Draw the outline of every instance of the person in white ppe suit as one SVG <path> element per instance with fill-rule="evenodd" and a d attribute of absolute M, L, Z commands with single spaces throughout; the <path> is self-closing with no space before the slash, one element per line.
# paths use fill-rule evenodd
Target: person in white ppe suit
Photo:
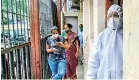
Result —
<path fill-rule="evenodd" d="M 90 54 L 88 64 L 88 68 L 87 72 L 85 76 L 86 79 L 102 79 L 106 80 L 115 79 L 122 79 L 123 73 L 123 41 L 123 16 L 121 7 L 119 5 L 113 4 L 109 9 L 107 15 L 107 27 L 104 31 L 100 33 L 96 41 L 95 41 L 91 50 L 92 50 Z"/>

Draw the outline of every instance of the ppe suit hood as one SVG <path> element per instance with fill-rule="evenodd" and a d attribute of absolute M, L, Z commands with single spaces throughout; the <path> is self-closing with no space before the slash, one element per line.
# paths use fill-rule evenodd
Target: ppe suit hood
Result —
<path fill-rule="evenodd" d="M 115 29 L 119 29 L 123 28 L 123 13 L 121 7 L 119 5 L 113 4 L 115 5 L 112 5 L 109 9 L 107 13 L 107 19 L 112 13 L 113 12 L 117 12 L 119 16 L 119 21 L 117 22 L 119 22 L 117 26 L 113 26 L 117 28 Z M 112 26 L 113 25 L 109 25 L 109 21 L 111 20 L 107 20 L 107 28 L 111 28 Z M 111 16 L 111 18 L 112 18 L 112 17 Z"/>

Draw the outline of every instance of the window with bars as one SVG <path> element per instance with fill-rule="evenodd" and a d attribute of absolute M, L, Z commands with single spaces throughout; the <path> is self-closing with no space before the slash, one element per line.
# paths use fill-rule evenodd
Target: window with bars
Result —
<path fill-rule="evenodd" d="M 16 45 L 24 43 L 29 41 L 30 35 L 30 15 L 29 15 L 30 13 L 29 6 L 30 8 L 29 3 L 30 5 L 29 0 L 1 0 L 1 48 L 5 48 Z"/>

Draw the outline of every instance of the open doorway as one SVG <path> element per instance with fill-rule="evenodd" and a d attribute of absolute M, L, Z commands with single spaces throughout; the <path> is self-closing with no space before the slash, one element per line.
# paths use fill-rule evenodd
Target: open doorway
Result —
<path fill-rule="evenodd" d="M 69 16 L 67 17 L 65 17 L 65 24 L 68 23 L 72 24 L 73 26 L 72 31 L 76 33 L 77 35 L 78 31 L 78 17 L 75 17 L 71 16 L 72 17 Z"/>

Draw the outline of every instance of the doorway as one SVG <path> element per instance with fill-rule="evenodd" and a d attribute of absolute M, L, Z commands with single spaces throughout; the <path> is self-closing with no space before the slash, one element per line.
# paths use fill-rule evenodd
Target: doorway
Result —
<path fill-rule="evenodd" d="M 67 23 L 72 24 L 73 28 L 72 29 L 73 33 L 74 31 L 77 35 L 78 33 L 78 17 L 68 16 L 69 17 L 65 17 L 65 25 Z"/>

